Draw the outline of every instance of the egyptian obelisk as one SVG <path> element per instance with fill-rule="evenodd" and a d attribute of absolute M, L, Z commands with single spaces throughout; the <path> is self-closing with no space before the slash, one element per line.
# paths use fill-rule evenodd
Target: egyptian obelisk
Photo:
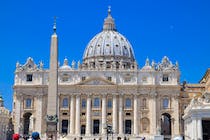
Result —
<path fill-rule="evenodd" d="M 48 90 L 47 109 L 47 118 L 46 116 L 47 128 L 46 132 L 47 136 L 47 139 L 51 139 L 56 140 L 57 138 L 57 130 L 58 114 L 57 116 L 58 108 L 57 110 L 58 104 L 57 98 L 58 90 L 58 40 L 56 32 L 56 17 L 55 19 L 53 28 L 54 32 L 51 37 L 50 56 L 50 60 L 49 79 Z"/>

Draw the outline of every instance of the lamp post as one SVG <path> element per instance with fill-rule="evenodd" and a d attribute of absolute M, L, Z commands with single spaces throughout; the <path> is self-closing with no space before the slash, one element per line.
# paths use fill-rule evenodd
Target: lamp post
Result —
<path fill-rule="evenodd" d="M 110 134 L 114 135 L 113 134 L 112 126 L 108 124 L 107 124 L 106 128 L 107 132 L 107 140 L 109 140 L 109 136 L 108 138 L 109 134 Z"/>

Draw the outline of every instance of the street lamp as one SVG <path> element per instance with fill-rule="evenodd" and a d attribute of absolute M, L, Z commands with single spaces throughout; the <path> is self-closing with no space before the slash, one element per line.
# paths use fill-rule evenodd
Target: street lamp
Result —
<path fill-rule="evenodd" d="M 107 124 L 106 128 L 107 132 L 107 140 L 110 138 L 108 138 L 109 134 L 110 134 L 114 135 L 113 134 L 112 126 L 108 124 Z"/>

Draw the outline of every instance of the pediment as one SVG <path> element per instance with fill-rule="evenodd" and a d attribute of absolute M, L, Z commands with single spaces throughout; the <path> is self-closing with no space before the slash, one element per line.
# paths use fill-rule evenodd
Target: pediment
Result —
<path fill-rule="evenodd" d="M 80 85 L 114 85 L 114 83 L 106 79 L 102 78 L 91 78 L 87 79 L 77 84 Z"/>

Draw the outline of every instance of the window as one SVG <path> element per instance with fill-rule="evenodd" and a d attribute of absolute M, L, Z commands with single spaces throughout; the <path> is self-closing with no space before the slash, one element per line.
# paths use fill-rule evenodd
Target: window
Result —
<path fill-rule="evenodd" d="M 163 75 L 162 81 L 165 82 L 169 81 L 168 75 Z"/>
<path fill-rule="evenodd" d="M 131 77 L 130 76 L 126 76 L 124 79 L 124 82 L 131 82 Z"/>
<path fill-rule="evenodd" d="M 125 108 L 131 108 L 131 99 L 130 98 L 126 98 L 125 103 Z"/>
<path fill-rule="evenodd" d="M 107 80 L 112 81 L 112 77 L 107 77 Z"/>
<path fill-rule="evenodd" d="M 31 74 L 27 74 L 26 76 L 26 80 L 27 82 L 31 82 L 32 80 L 33 75 Z"/>
<path fill-rule="evenodd" d="M 146 101 L 147 103 L 146 98 L 143 99 L 143 103 L 142 106 L 144 110 L 146 107 Z"/>
<path fill-rule="evenodd" d="M 68 108 L 68 98 L 64 98 L 63 101 L 62 107 L 64 108 Z"/>
<path fill-rule="evenodd" d="M 146 83 L 147 81 L 147 77 L 143 77 L 142 79 L 143 80 L 141 81 Z"/>
<path fill-rule="evenodd" d="M 66 82 L 70 79 L 69 78 L 68 74 L 63 74 L 62 81 L 62 82 Z"/>
<path fill-rule="evenodd" d="M 108 116 L 111 116 L 111 113 L 107 113 Z"/>
<path fill-rule="evenodd" d="M 107 106 L 108 108 L 112 108 L 112 99 L 108 99 L 108 103 Z"/>
<path fill-rule="evenodd" d="M 100 100 L 97 96 L 97 98 L 94 98 L 94 102 L 93 105 L 95 108 L 99 108 L 100 106 Z"/>
<path fill-rule="evenodd" d="M 63 113 L 64 116 L 68 115 L 68 113 Z"/>
<path fill-rule="evenodd" d="M 168 98 L 164 98 L 163 101 L 163 107 L 164 109 L 168 108 L 169 102 Z"/>
<path fill-rule="evenodd" d="M 132 114 L 130 113 L 126 113 L 126 116 L 130 116 Z"/>
<path fill-rule="evenodd" d="M 86 108 L 86 99 L 82 99 L 82 107 L 83 109 Z"/>
<path fill-rule="evenodd" d="M 29 98 L 27 98 L 26 101 L 26 106 L 24 107 L 28 108 L 32 108 L 31 107 L 32 100 Z"/>
<path fill-rule="evenodd" d="M 85 113 L 83 111 L 82 116 L 85 116 Z"/>
<path fill-rule="evenodd" d="M 82 79 L 82 81 L 86 80 L 86 77 L 83 76 Z"/>

